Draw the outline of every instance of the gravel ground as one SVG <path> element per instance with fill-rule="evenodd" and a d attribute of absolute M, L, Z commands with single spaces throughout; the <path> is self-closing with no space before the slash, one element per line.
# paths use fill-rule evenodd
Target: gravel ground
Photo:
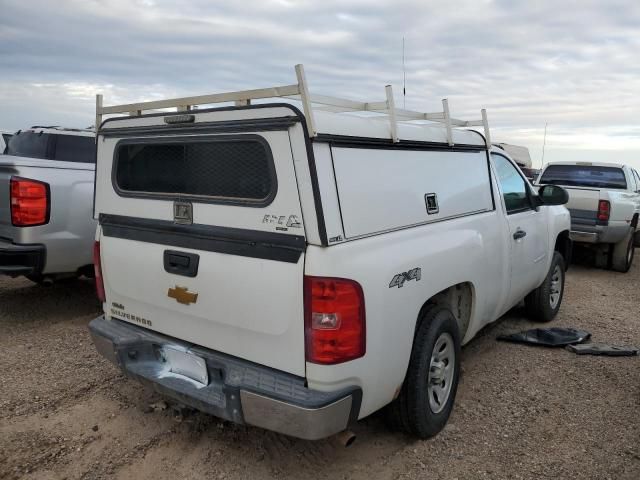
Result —
<path fill-rule="evenodd" d="M 236 426 L 199 413 L 177 414 L 160 403 L 154 410 L 148 407 L 162 399 L 125 378 L 95 353 L 85 325 L 100 312 L 90 283 L 81 281 L 49 288 L 38 287 L 23 279 L 0 279 L 0 478 L 65 479 L 191 479 L 292 478 L 363 479 L 438 478 L 442 479 L 519 478 L 640 479 L 640 357 L 624 358 L 579 357 L 566 351 L 521 346 L 494 341 L 498 334 L 533 327 L 517 309 L 485 330 L 463 350 L 463 371 L 454 412 L 446 429 L 433 440 L 421 441 L 388 431 L 378 415 L 360 422 L 355 430 L 359 439 L 347 450 L 330 441 L 306 442 L 253 428 Z M 640 279 L 640 263 L 626 275 L 574 265 L 568 274 L 566 296 L 555 326 L 572 326 L 590 330 L 595 341 L 640 345 L 640 326 L 636 301 Z"/>

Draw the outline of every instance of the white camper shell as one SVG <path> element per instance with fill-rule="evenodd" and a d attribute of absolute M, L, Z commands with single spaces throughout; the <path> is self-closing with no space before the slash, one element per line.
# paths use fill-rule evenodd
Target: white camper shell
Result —
<path fill-rule="evenodd" d="M 498 143 L 494 145 L 505 151 L 517 165 L 523 168 L 532 169 L 532 162 L 531 157 L 529 151 L 527 147 L 504 143 Z"/>
<path fill-rule="evenodd" d="M 546 195 L 538 196 L 504 152 L 491 153 L 487 117 L 471 122 L 452 119 L 445 99 L 442 112 L 431 114 L 395 109 L 390 86 L 383 102 L 363 103 L 309 94 L 301 65 L 297 67 L 298 84 L 283 87 L 108 107 L 97 98 L 98 151 L 95 214 L 100 223 L 96 238 L 96 278 L 105 313 L 90 326 L 97 349 L 131 376 L 180 401 L 220 417 L 308 439 L 322 438 L 338 432 L 400 397 L 389 410 L 405 409 L 415 369 L 427 368 L 419 386 L 423 396 L 417 417 L 403 427 L 421 436 L 431 436 L 443 427 L 452 408 L 459 368 L 459 348 L 481 328 L 527 296 L 530 309 L 542 320 L 551 320 L 560 306 L 565 265 L 570 249 L 568 212 L 562 206 L 562 188 L 550 186 Z M 253 105 L 255 99 L 300 96 L 301 110 L 282 99 Z M 232 101 L 235 105 L 201 110 L 193 106 Z M 148 109 L 177 108 L 174 112 L 145 114 Z M 483 126 L 484 135 L 457 127 Z M 102 121 L 104 115 L 129 113 Z"/>

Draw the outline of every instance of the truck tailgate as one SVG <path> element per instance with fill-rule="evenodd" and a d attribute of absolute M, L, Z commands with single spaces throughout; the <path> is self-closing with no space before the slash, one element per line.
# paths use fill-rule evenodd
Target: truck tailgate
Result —
<path fill-rule="evenodd" d="M 302 296 L 303 254 L 299 255 L 296 263 L 222 253 L 108 236 L 112 233 L 110 225 L 103 225 L 103 235 L 101 240 L 103 272 L 107 294 L 107 315 L 134 323 L 153 330 L 209 348 L 302 376 L 304 375 L 304 345 Z M 174 255 L 193 254 L 199 257 L 197 277 L 189 278 L 168 272 L 163 265 L 168 251 L 174 251 Z M 130 252 L 135 258 L 123 253 Z"/>
<path fill-rule="evenodd" d="M 597 189 L 593 189 L 563 186 L 569 192 L 569 201 L 566 206 L 570 212 L 573 225 L 596 225 L 597 221 L 597 213 L 601 192 Z"/>

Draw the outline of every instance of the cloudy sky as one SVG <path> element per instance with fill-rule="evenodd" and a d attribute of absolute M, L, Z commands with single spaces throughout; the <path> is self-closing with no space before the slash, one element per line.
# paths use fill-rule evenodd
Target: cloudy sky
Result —
<path fill-rule="evenodd" d="M 54 124 L 83 127 L 92 124 L 96 93 L 104 93 L 106 104 L 295 83 L 294 64 L 303 63 L 313 92 L 364 100 L 383 100 L 385 83 L 395 85 L 396 105 L 402 105 L 402 37 L 406 45 L 407 108 L 436 112 L 441 99 L 448 96 L 453 116 L 475 118 L 480 107 L 487 107 L 494 140 L 529 146 L 535 165 L 541 161 L 544 126 L 548 122 L 545 161 L 568 159 L 626 161 L 640 168 L 640 0 L 565 1 L 465 0 L 460 1 L 402 0 L 379 2 L 360 0 L 184 0 L 180 1 L 148 0 L 0 0 L 0 129 L 16 129 L 35 124 Z"/>

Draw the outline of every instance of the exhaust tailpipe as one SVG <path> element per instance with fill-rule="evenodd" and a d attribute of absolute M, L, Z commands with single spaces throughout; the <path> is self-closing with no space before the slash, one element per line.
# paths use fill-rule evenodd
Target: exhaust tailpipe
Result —
<path fill-rule="evenodd" d="M 334 440 L 340 445 L 346 448 L 352 445 L 355 441 L 357 437 L 356 434 L 349 430 L 346 430 L 339 433 L 334 436 Z"/>

